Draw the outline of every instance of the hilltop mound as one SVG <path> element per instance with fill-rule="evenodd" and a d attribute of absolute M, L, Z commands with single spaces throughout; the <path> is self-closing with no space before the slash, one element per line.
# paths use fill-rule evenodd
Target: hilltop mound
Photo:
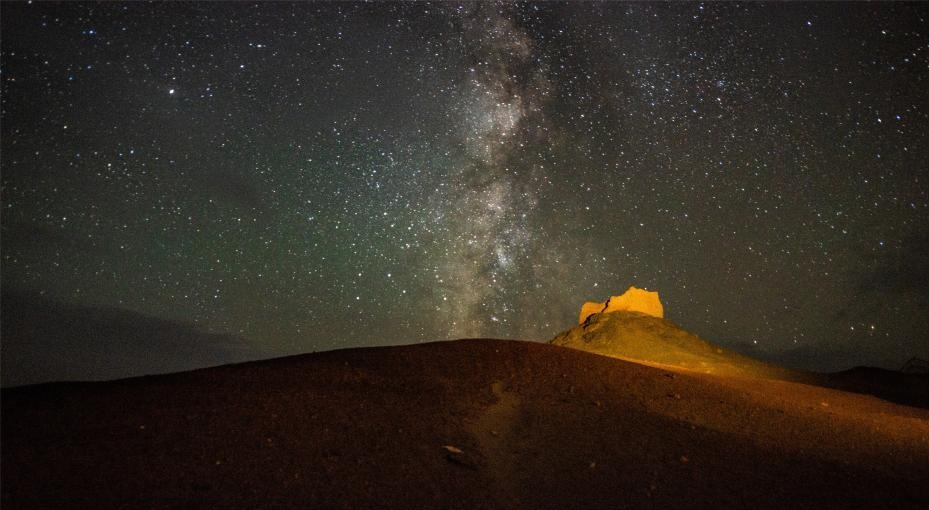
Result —
<path fill-rule="evenodd" d="M 925 508 L 928 504 L 929 412 L 861 396 L 789 382 L 678 373 L 530 341 L 469 340 L 398 347 L 346 350 L 174 374 L 100 383 L 49 384 L 2 391 L 2 508 L 399 508 L 782 508 L 785 502 L 808 508 Z"/>
<path fill-rule="evenodd" d="M 637 312 L 617 311 L 590 315 L 583 323 L 555 337 L 550 343 L 558 345 L 641 363 L 674 367 L 712 374 L 775 378 L 791 380 L 803 379 L 802 373 L 767 364 L 711 344 L 664 319 Z"/>
<path fill-rule="evenodd" d="M 671 368 L 720 375 L 774 379 L 797 382 L 876 396 L 890 401 L 929 409 L 929 376 L 862 367 L 832 374 L 815 373 L 789 369 L 752 358 L 712 344 L 656 315 L 620 308 L 619 304 L 655 308 L 654 303 L 663 310 L 657 292 L 648 292 L 632 287 L 622 296 L 614 296 L 605 303 L 585 303 L 582 307 L 580 324 L 556 336 L 550 343 L 610 357 L 658 367 Z M 628 295 L 638 296 L 637 299 L 626 299 Z M 602 311 L 589 313 L 594 307 Z"/>

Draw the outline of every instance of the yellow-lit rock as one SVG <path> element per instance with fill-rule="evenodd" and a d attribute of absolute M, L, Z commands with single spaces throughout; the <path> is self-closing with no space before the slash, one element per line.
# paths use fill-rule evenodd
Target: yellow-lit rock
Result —
<path fill-rule="evenodd" d="M 648 291 L 631 286 L 624 294 L 617 296 L 612 296 L 604 303 L 587 302 L 582 305 L 578 323 L 583 323 L 592 313 L 608 313 L 618 311 L 628 311 L 637 312 L 663 319 L 663 306 L 660 301 L 658 292 Z"/>
<path fill-rule="evenodd" d="M 589 316 L 593 314 L 602 312 L 605 308 L 605 304 L 601 302 L 585 302 L 582 306 L 580 313 L 579 319 L 579 323 L 583 323 Z"/>

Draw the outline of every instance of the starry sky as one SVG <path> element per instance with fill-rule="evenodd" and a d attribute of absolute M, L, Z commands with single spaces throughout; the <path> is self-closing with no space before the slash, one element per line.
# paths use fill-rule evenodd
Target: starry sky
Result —
<path fill-rule="evenodd" d="M 829 370 L 865 364 L 896 368 L 912 356 L 929 357 L 929 4 L 543 3 L 2 3 L 2 152 L 2 286 L 6 300 L 25 295 L 70 307 L 131 312 L 247 343 L 255 357 L 469 337 L 514 338 L 543 341 L 574 325 L 582 301 L 604 299 L 633 285 L 660 291 L 668 319 L 712 342 L 799 367 Z"/>

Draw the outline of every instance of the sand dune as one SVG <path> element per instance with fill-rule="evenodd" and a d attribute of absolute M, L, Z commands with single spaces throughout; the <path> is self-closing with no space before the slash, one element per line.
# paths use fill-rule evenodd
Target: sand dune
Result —
<path fill-rule="evenodd" d="M 492 340 L 467 340 L 410 346 L 337 351 L 160 376 L 99 383 L 50 384 L 2 391 L 2 504 L 4 508 L 682 508 L 730 507 L 925 508 L 929 503 L 929 411 L 889 403 L 876 398 L 787 381 L 668 370 L 545 344 Z"/>

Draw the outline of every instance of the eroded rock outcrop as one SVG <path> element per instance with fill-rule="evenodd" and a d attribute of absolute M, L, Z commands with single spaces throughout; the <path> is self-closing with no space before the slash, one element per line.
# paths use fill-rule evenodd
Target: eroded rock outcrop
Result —
<path fill-rule="evenodd" d="M 579 324 L 581 324 L 590 316 L 597 313 L 601 313 L 605 308 L 609 300 L 608 298 L 607 303 L 601 302 L 586 302 L 582 305 L 579 317 Z"/>
<path fill-rule="evenodd" d="M 664 319 L 664 310 L 657 293 L 632 287 L 620 296 L 612 296 L 604 303 L 588 302 L 582 306 L 578 324 L 554 338 L 552 344 L 576 349 L 644 364 L 678 368 L 712 374 L 803 381 L 805 375 L 783 368 L 771 365 L 734 352 L 708 342 Z"/>
<path fill-rule="evenodd" d="M 633 286 L 621 295 L 612 296 L 603 303 L 593 302 L 587 302 L 582 305 L 579 317 L 579 324 L 583 323 L 592 315 L 596 313 L 607 313 L 621 311 L 639 312 L 653 317 L 664 318 L 663 306 L 659 298 L 658 292 L 644 290 Z"/>

